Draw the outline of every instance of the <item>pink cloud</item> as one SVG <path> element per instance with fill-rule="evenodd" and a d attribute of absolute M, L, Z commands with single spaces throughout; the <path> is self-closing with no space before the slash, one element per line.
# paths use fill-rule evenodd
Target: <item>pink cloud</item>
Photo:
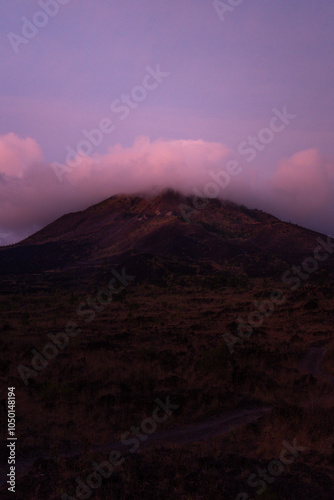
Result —
<path fill-rule="evenodd" d="M 169 186 L 182 191 L 191 190 L 194 184 L 207 182 L 206 170 L 215 169 L 226 162 L 231 153 L 227 147 L 219 143 L 207 142 L 200 140 L 158 140 L 151 142 L 149 137 L 141 136 L 136 138 L 133 147 L 125 148 L 118 144 L 110 149 L 108 153 L 102 157 L 93 159 L 85 156 L 66 178 L 68 183 L 82 186 L 88 182 L 94 184 L 97 190 L 107 185 L 109 190 L 131 192 L 156 187 L 162 188 Z"/>
<path fill-rule="evenodd" d="M 21 177 L 26 168 L 32 163 L 43 161 L 44 157 L 40 147 L 32 138 L 21 139 L 13 133 L 9 133 L 0 137 L 0 173 L 13 177 Z"/>
<path fill-rule="evenodd" d="M 306 150 L 298 153 L 286 160 L 283 160 L 279 165 L 271 181 L 273 191 L 276 196 L 279 196 L 289 204 L 294 204 L 297 211 L 301 214 L 307 214 L 318 208 L 322 205 L 324 199 L 328 197 L 328 189 L 324 167 L 319 153 L 315 150 Z"/>
<path fill-rule="evenodd" d="M 77 166 L 63 176 L 63 183 L 59 182 L 51 164 L 45 162 L 41 148 L 32 138 L 22 139 L 13 134 L 0 137 L 0 238 L 7 243 L 19 240 L 67 212 L 80 210 L 118 193 L 134 193 L 170 187 L 187 194 L 194 194 L 194 187 L 202 191 L 212 179 L 208 173 L 223 171 L 231 158 L 239 158 L 222 143 L 199 140 L 167 140 L 161 139 L 151 142 L 148 137 L 138 137 L 130 148 L 117 144 L 102 156 L 82 156 Z M 307 227 L 314 226 L 325 232 L 332 227 L 334 184 L 334 161 L 325 159 L 315 150 L 305 150 L 297 153 L 290 158 L 281 161 L 272 175 L 264 180 L 264 172 L 254 166 L 244 165 L 241 174 L 231 179 L 230 184 L 219 192 L 219 196 L 256 208 L 267 210 L 280 217 L 291 220 Z"/>
<path fill-rule="evenodd" d="M 0 215 L 0 234 L 7 243 L 24 237 L 67 212 L 80 210 L 120 192 L 129 193 L 159 189 L 169 186 L 184 192 L 208 181 L 206 170 L 210 169 L 217 170 L 226 162 L 231 153 L 223 144 L 199 140 L 193 141 L 174 140 L 167 141 L 161 139 L 153 142 L 147 137 L 138 137 L 132 147 L 125 148 L 118 144 L 111 148 L 107 154 L 101 157 L 81 156 L 78 165 L 69 173 L 64 175 L 63 182 L 59 182 L 51 164 L 44 162 L 42 151 L 33 139 L 22 139 L 12 134 L 0 138 Z"/>
<path fill-rule="evenodd" d="M 316 216 L 324 215 L 330 210 L 333 205 L 334 185 L 334 161 L 323 158 L 316 149 L 309 149 L 297 153 L 290 158 L 281 161 L 275 173 L 270 181 L 270 188 L 274 200 L 284 207 L 284 213 L 290 212 L 299 220 L 303 221 Z"/>

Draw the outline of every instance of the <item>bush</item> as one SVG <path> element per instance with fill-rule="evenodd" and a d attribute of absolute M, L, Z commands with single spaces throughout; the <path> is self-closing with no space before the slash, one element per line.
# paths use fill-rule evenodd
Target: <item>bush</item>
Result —
<path fill-rule="evenodd" d="M 204 353 L 203 354 L 199 364 L 200 369 L 210 372 L 225 371 L 226 369 L 229 357 L 229 352 L 227 347 L 225 343 L 220 343 L 215 349 L 209 350 Z"/>

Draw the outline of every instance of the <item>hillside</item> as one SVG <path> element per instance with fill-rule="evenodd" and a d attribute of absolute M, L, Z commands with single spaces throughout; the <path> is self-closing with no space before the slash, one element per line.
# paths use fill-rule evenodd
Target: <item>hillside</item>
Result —
<path fill-rule="evenodd" d="M 288 266 L 298 262 L 314 250 L 319 234 L 280 220 L 263 212 L 212 199 L 204 209 L 195 211 L 187 217 L 189 207 L 193 207 L 192 200 L 172 191 L 168 191 L 154 198 L 115 196 L 83 211 L 65 215 L 20 243 L 0 249 L 0 274 L 20 272 L 33 274 L 53 270 L 80 273 L 83 268 L 94 268 L 102 264 L 115 265 L 127 264 L 131 270 L 143 265 L 147 268 L 147 278 L 162 276 L 167 272 L 178 271 L 181 264 L 184 273 L 212 273 L 219 269 L 252 276 L 276 275 L 284 271 Z"/>

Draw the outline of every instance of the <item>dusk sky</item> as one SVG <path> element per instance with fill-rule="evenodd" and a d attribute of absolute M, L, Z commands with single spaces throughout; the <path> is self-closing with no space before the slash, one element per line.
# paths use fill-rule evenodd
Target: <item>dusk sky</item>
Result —
<path fill-rule="evenodd" d="M 220 173 L 232 159 L 239 165 L 238 175 L 233 176 L 217 196 L 268 211 L 281 218 L 332 235 L 334 204 L 334 81 L 333 59 L 334 39 L 334 3 L 330 0 L 249 1 L 159 0 L 28 0 L 13 0 L 0 3 L 1 48 L 0 195 L 0 245 L 20 240 L 66 212 L 80 210 L 120 192 L 133 192 L 154 188 L 170 187 L 192 194 L 195 188 L 202 193 L 212 179 L 210 172 Z"/>

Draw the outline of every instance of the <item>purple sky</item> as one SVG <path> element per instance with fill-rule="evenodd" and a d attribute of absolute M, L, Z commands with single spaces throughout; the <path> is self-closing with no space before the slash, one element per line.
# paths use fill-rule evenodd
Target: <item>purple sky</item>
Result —
<path fill-rule="evenodd" d="M 334 4 L 329 0 L 247 1 L 218 15 L 212 1 L 196 0 L 113 0 L 13 0 L 0 3 L 0 44 L 2 67 L 0 79 L 0 244 L 16 241 L 66 212 L 81 209 L 121 191 L 170 186 L 191 193 L 195 187 L 202 192 L 210 180 L 209 171 L 220 172 L 232 158 L 241 165 L 241 171 L 219 195 L 253 207 L 261 208 L 293 222 L 332 234 L 334 182 L 334 117 L 333 47 Z M 60 183 L 53 169 L 54 162 L 66 165 L 67 147 L 77 152 L 79 141 L 87 140 L 82 131 L 95 129 L 102 123 L 108 132 L 96 136 L 85 157 L 78 155 L 75 168 L 68 164 Z M 282 112 L 285 106 L 288 114 L 296 116 L 279 132 L 263 132 L 272 122 L 276 110 Z M 245 142 L 257 135 L 269 141 L 257 143 L 256 157 L 251 161 Z M 159 66 L 165 76 L 154 78 L 151 73 Z M 28 27 L 26 19 L 40 25 Z M 130 104 L 119 103 L 130 95 Z M 143 90 L 143 81 L 149 88 Z"/>

